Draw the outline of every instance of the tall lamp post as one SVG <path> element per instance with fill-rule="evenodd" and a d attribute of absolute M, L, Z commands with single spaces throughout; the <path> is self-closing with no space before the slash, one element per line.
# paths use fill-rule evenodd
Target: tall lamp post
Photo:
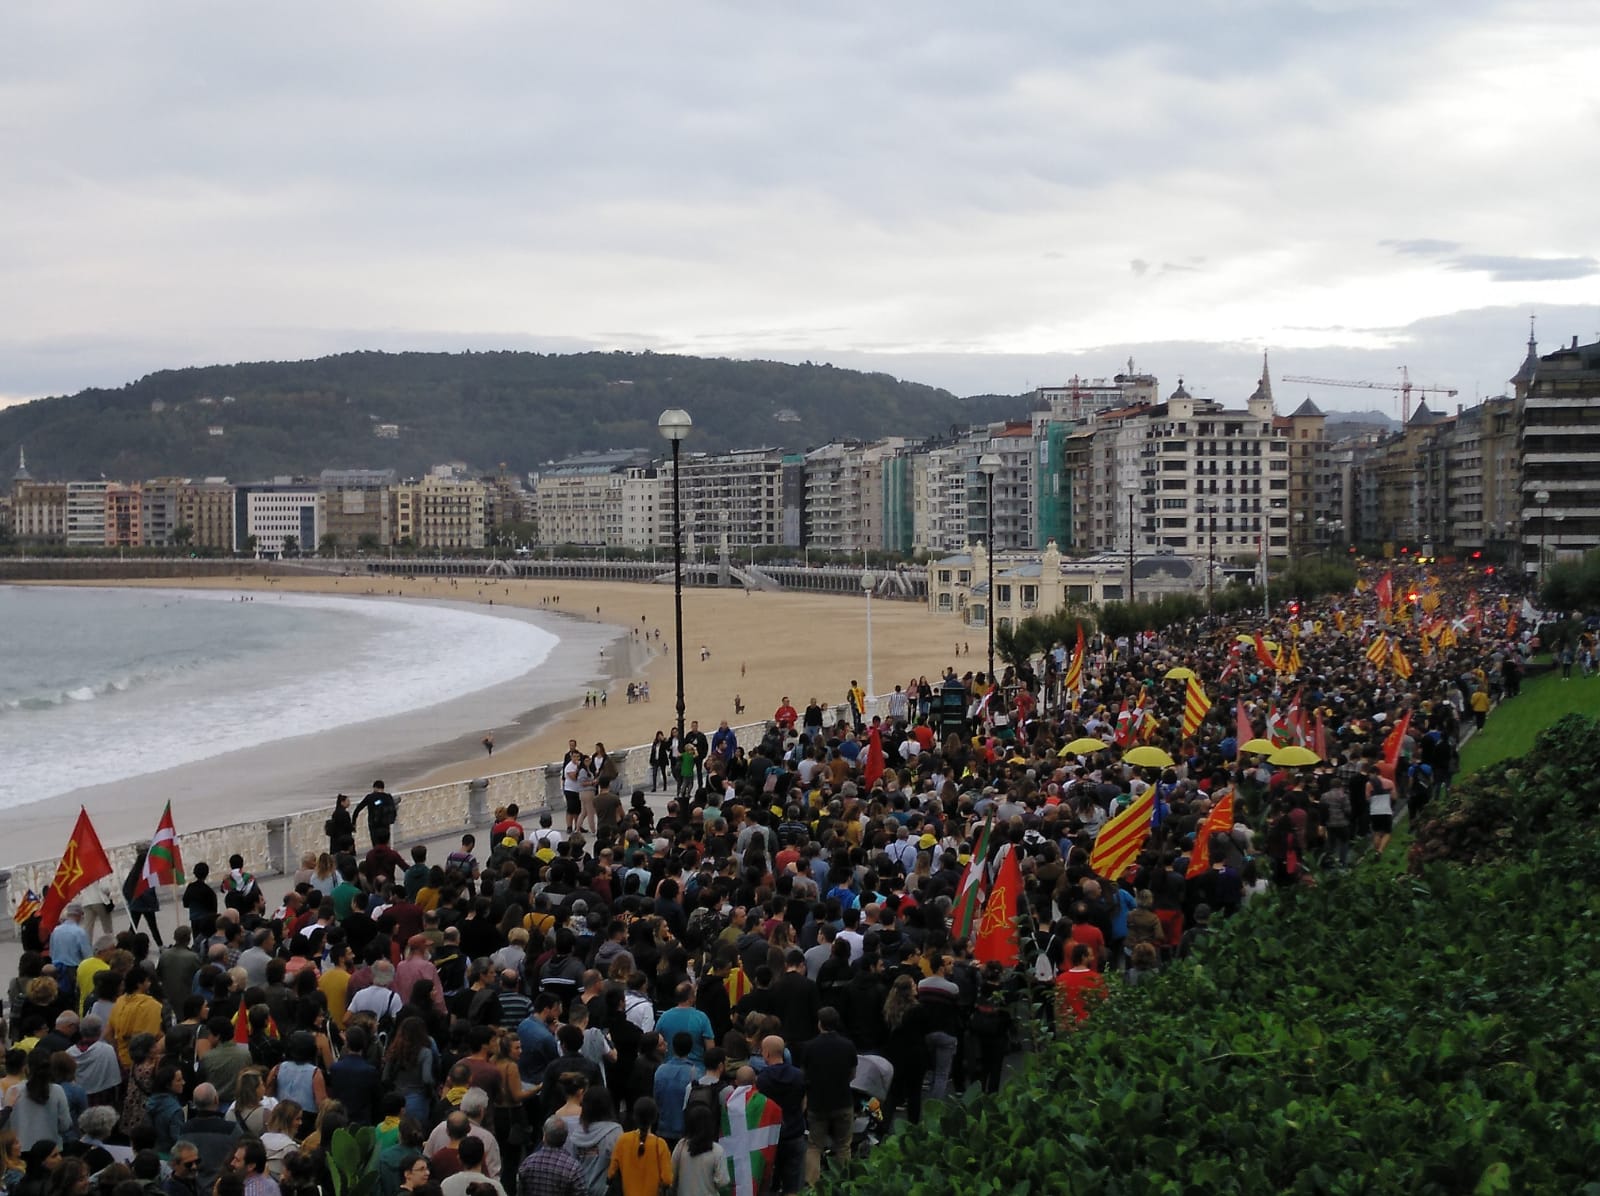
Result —
<path fill-rule="evenodd" d="M 1540 509 L 1540 550 L 1537 577 L 1538 583 L 1541 587 L 1545 576 L 1546 562 L 1546 536 L 1548 524 L 1546 509 L 1551 497 L 1548 489 L 1541 489 L 1533 496 Z"/>
<path fill-rule="evenodd" d="M 992 689 L 995 685 L 995 597 L 994 570 L 995 551 L 994 538 L 994 480 L 1003 464 L 999 455 L 991 451 L 981 455 L 978 461 L 978 469 L 986 478 L 987 548 L 988 588 L 988 602 L 986 607 L 988 639 L 987 677 Z"/>
<path fill-rule="evenodd" d="M 872 595 L 875 582 L 875 578 L 870 570 L 864 570 L 859 581 L 866 597 L 866 707 L 862 716 L 870 723 L 871 717 L 876 714 L 877 703 L 873 669 L 872 611 Z"/>
<path fill-rule="evenodd" d="M 680 446 L 692 429 L 692 418 L 682 409 L 672 408 L 662 412 L 658 420 L 658 431 L 671 442 L 673 465 L 674 603 L 676 670 L 676 726 L 678 742 L 681 750 L 685 732 L 685 704 L 682 587 L 683 542 L 682 536 Z"/>
<path fill-rule="evenodd" d="M 1209 549 L 1207 579 L 1207 603 L 1208 611 L 1214 609 L 1214 582 L 1216 562 L 1217 504 L 1215 497 L 1208 500 L 1202 500 L 1202 512 L 1209 517 Z"/>

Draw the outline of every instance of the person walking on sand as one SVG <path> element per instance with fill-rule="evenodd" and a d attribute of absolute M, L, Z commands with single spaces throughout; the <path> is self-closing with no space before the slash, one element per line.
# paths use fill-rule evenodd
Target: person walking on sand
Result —
<path fill-rule="evenodd" d="M 481 741 L 486 750 L 487 755 L 492 756 L 494 748 L 494 738 L 492 733 L 485 735 Z"/>

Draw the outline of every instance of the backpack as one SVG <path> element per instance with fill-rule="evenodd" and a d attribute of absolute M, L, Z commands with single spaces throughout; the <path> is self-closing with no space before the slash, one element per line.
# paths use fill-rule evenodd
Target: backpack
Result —
<path fill-rule="evenodd" d="M 1033 971 L 1034 979 L 1042 983 L 1049 983 L 1055 981 L 1056 975 L 1054 966 L 1049 957 L 1049 951 L 1056 941 L 1056 936 L 1052 935 L 1044 948 L 1040 950 L 1033 964 Z"/>

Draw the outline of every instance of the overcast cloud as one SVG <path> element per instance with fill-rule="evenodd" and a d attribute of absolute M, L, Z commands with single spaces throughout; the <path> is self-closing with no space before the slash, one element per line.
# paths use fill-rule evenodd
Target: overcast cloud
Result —
<path fill-rule="evenodd" d="M 1600 25 L 1600 0 L 1402 5 L 1381 1 L 1090 4 L 846 3 L 286 3 L 251 6 L 128 2 L 0 7 L 0 223 L 0 396 L 30 396 L 122 382 L 159 367 L 371 348 L 616 347 L 822 360 L 886 370 L 971 394 L 1115 372 L 1128 356 L 1174 383 L 1232 399 L 1270 347 L 1275 371 L 1385 379 L 1406 363 L 1417 380 L 1495 394 L 1518 363 L 1532 312 L 1545 344 L 1600 330 L 1600 231 L 1584 198 L 1600 190 L 1600 82 L 1588 33 Z M 1327 407 L 1371 405 L 1360 391 L 1317 393 Z"/>

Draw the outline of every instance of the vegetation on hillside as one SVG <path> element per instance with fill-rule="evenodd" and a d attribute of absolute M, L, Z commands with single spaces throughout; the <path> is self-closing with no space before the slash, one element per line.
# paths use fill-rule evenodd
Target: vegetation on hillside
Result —
<path fill-rule="evenodd" d="M 1600 1012 L 1600 847 L 1599 723 L 1573 716 L 1546 730 L 1527 759 L 1486 771 L 1459 788 L 1434 821 L 1488 829 L 1492 850 L 1472 846 L 1473 865 L 1417 858 L 1412 875 L 1372 859 L 1317 889 L 1263 897 L 1204 941 L 1195 961 L 1175 965 L 1150 985 L 1121 990 L 997 1095 L 931 1105 L 921 1126 L 896 1133 L 848 1177 L 824 1180 L 823 1196 L 1021 1196 L 1025 1193 L 1345 1193 L 1447 1196 L 1468 1193 L 1591 1191 L 1600 1169 L 1600 1117 L 1591 1098 L 1600 1078 L 1592 1031 Z"/>
<path fill-rule="evenodd" d="M 1568 560 L 1554 564 L 1548 569 L 1541 592 L 1542 601 L 1547 609 L 1556 612 L 1582 611 L 1589 612 L 1600 610 L 1600 551 L 1590 551 L 1579 560 Z"/>
<path fill-rule="evenodd" d="M 456 460 L 485 473 L 504 463 L 516 474 L 579 451 L 638 448 L 665 455 L 655 422 L 663 408 L 683 407 L 696 422 L 685 452 L 768 446 L 799 450 L 842 437 L 925 436 L 1026 411 L 1023 399 L 963 401 L 945 390 L 833 366 L 625 353 L 550 355 L 518 352 L 402 353 L 357 352 L 301 362 L 267 362 L 161 371 L 117 389 L 95 389 L 0 410 L 0 461 L 14 461 L 22 444 L 36 476 L 56 479 L 223 475 L 237 482 L 334 468 L 395 468 L 403 475 L 418 475 L 433 465 Z M 379 438 L 381 425 L 395 425 L 396 438 Z"/>

